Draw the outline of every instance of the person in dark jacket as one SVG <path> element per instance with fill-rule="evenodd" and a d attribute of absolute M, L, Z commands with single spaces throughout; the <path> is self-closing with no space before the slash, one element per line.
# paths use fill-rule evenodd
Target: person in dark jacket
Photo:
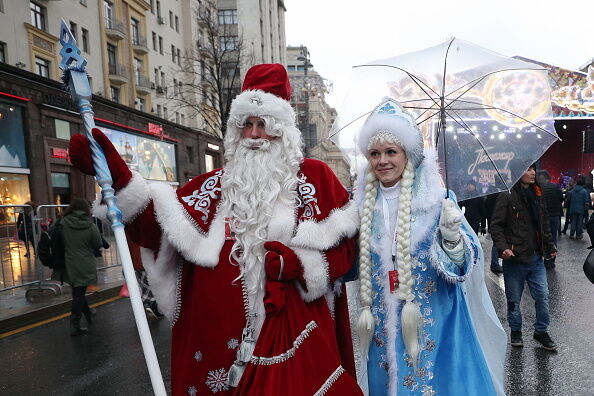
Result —
<path fill-rule="evenodd" d="M 493 273 L 500 274 L 504 272 L 501 265 L 499 262 L 499 255 L 494 241 L 492 241 L 491 258 L 490 265 L 490 269 Z M 491 219 L 495 205 L 497 199 L 498 193 L 487 195 L 485 202 L 486 216 L 487 216 L 489 229 L 490 229 L 492 221 Z"/>
<path fill-rule="evenodd" d="M 582 239 L 583 237 L 584 213 L 586 213 L 591 205 L 590 195 L 584 187 L 585 183 L 585 177 L 579 174 L 576 185 L 573 189 L 572 188 L 569 209 L 569 214 L 571 217 L 571 224 L 570 239 Z"/>
<path fill-rule="evenodd" d="M 26 250 L 25 257 L 30 257 L 30 249 L 29 244 L 33 245 L 34 255 L 35 253 L 35 244 L 33 230 L 33 220 L 34 214 L 36 207 L 36 203 L 29 201 L 24 204 L 31 207 L 25 207 L 23 211 L 18 214 L 17 221 L 17 230 L 19 239 L 25 243 Z"/>
<path fill-rule="evenodd" d="M 500 256 L 503 260 L 503 269 L 507 307 L 507 318 L 511 331 L 511 346 L 523 347 L 522 332 L 522 318 L 520 308 L 521 299 L 525 283 L 528 283 L 531 294 L 535 301 L 536 315 L 533 338 L 549 350 L 556 350 L 556 346 L 547 332 L 549 324 L 548 284 L 542 256 L 556 256 L 557 252 L 551 236 L 548 216 L 541 189 L 535 181 L 536 168 L 531 165 L 509 192 L 500 193 L 495 204 L 490 231 Z"/>
<path fill-rule="evenodd" d="M 92 321 L 92 314 L 86 299 L 86 291 L 88 284 L 97 284 L 97 274 L 94 251 L 102 246 L 102 238 L 96 225 L 92 222 L 89 203 L 84 199 L 74 198 L 66 210 L 61 221 L 62 227 L 62 234 L 65 256 L 65 275 L 64 280 L 72 286 L 72 299 L 70 326 L 72 336 L 84 334 L 88 331 L 79 324 L 83 313 L 89 325 Z"/>
<path fill-rule="evenodd" d="M 557 247 L 558 233 L 561 219 L 563 202 L 563 194 L 560 188 L 557 184 L 551 182 L 550 174 L 545 170 L 539 170 L 537 178 L 543 193 L 543 196 L 549 217 L 550 231 L 553 242 Z M 545 259 L 545 268 L 555 268 L 555 257 L 550 257 Z"/>

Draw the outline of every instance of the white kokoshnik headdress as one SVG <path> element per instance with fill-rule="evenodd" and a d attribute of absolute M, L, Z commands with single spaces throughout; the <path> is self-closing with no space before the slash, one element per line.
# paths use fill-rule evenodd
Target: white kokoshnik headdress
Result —
<path fill-rule="evenodd" d="M 378 141 L 394 141 L 404 149 L 407 155 L 408 160 L 412 162 L 413 167 L 416 169 L 423 159 L 423 141 L 421 132 L 416 123 L 414 117 L 397 102 L 390 98 L 385 98 L 374 110 L 365 122 L 358 136 L 357 143 L 359 150 L 369 159 L 368 151 L 371 145 Z"/>

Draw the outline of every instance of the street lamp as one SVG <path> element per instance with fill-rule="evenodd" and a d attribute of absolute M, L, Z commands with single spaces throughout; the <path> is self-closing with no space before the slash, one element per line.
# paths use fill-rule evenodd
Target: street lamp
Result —
<path fill-rule="evenodd" d="M 301 56 L 297 56 L 297 60 L 303 62 L 304 70 L 304 79 L 305 101 L 305 115 L 303 124 L 305 124 L 300 127 L 305 136 L 305 157 L 309 157 L 310 149 L 312 145 L 309 124 L 309 88 L 307 85 L 307 81 L 308 69 L 313 66 L 310 62 L 310 54 L 307 48 L 301 45 Z"/>

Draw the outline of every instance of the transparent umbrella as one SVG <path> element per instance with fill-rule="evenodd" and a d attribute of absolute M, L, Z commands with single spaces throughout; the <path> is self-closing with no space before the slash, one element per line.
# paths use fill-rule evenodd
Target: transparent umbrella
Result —
<path fill-rule="evenodd" d="M 528 167 L 539 158 L 558 138 L 554 130 L 550 99 L 550 88 L 547 70 L 541 66 L 501 55 L 463 40 L 452 38 L 437 46 L 403 55 L 355 66 L 350 87 L 330 132 L 330 138 L 347 154 L 352 166 L 366 160 L 357 150 L 355 142 L 359 131 L 369 114 L 386 96 L 395 99 L 413 114 L 423 134 L 426 145 L 437 148 L 443 178 L 447 187 L 455 192 L 458 201 L 510 189 Z M 473 183 L 477 189 L 466 188 Z"/>

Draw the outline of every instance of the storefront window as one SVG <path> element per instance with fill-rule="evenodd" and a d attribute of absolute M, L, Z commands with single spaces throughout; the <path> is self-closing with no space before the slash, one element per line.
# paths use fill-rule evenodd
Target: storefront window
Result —
<path fill-rule="evenodd" d="M 58 119 L 54 119 L 55 123 L 56 138 L 69 140 L 71 135 L 70 128 L 70 123 L 67 121 L 62 120 Z"/>
<path fill-rule="evenodd" d="M 0 166 L 23 168 L 27 168 L 27 163 L 24 138 L 22 111 L 20 107 L 4 103 L 0 103 Z"/>
<path fill-rule="evenodd" d="M 211 154 L 206 154 L 205 157 L 205 168 L 206 172 L 209 172 L 215 169 L 215 160 L 214 156 L 210 155 Z"/>
<path fill-rule="evenodd" d="M 20 205 L 31 200 L 29 185 L 29 178 L 27 174 L 20 174 L 0 173 L 0 205 Z M 10 223 L 13 222 L 16 217 L 13 210 L 10 208 L 0 208 L 0 224 Z"/>
<path fill-rule="evenodd" d="M 70 176 L 68 173 L 64 173 L 52 172 L 51 175 L 52 188 L 54 200 L 54 204 L 60 205 L 61 204 L 69 204 L 71 192 L 70 191 Z"/>

